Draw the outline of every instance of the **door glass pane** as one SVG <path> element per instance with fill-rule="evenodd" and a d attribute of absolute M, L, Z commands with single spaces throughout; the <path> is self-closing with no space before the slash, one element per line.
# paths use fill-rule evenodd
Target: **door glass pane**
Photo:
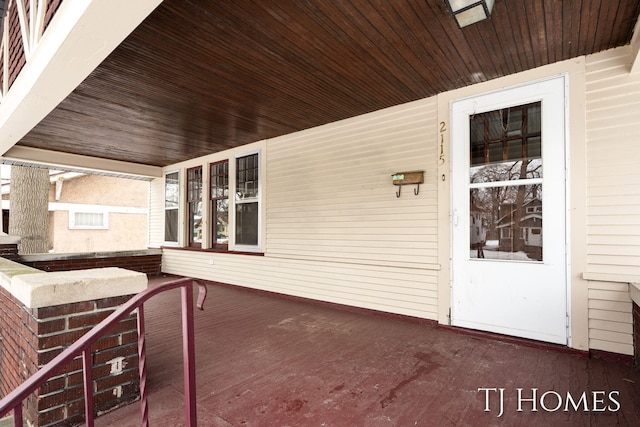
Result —
<path fill-rule="evenodd" d="M 487 126 L 490 133 L 485 137 L 484 133 L 477 131 L 472 132 L 470 144 L 471 183 L 510 181 L 520 179 L 542 178 L 541 145 L 541 135 L 540 102 L 522 106 L 518 106 L 474 115 L 470 117 L 470 129 L 483 129 Z"/>
<path fill-rule="evenodd" d="M 489 162 L 492 163 L 501 162 L 503 159 L 503 147 L 501 142 L 497 142 L 499 143 L 495 143 L 489 144 Z"/>
<path fill-rule="evenodd" d="M 500 139 L 502 136 L 504 131 L 502 110 L 498 110 L 500 111 L 496 111 L 475 115 L 472 120 L 480 122 L 488 122 L 488 127 L 489 131 L 488 138 L 489 140 L 493 140 Z"/>
<path fill-rule="evenodd" d="M 474 132 L 470 142 L 470 183 L 477 184 L 470 191 L 470 257 L 518 261 L 542 261 L 542 195 L 541 104 L 537 102 L 473 115 L 470 119 L 470 129 L 486 128 L 490 130 L 484 139 L 479 132 Z M 523 179 L 534 180 L 518 185 L 514 181 Z"/>
<path fill-rule="evenodd" d="M 541 194 L 542 184 L 531 184 L 533 185 L 503 186 L 470 189 L 470 258 L 476 258 L 527 261 L 542 261 L 542 205 Z"/>
<path fill-rule="evenodd" d="M 511 140 L 507 142 L 507 158 L 512 159 L 519 159 L 523 158 L 523 143 L 522 139 L 517 139 L 515 140 Z"/>
<path fill-rule="evenodd" d="M 538 137 L 532 137 L 528 139 L 527 144 L 527 154 L 528 158 L 533 159 L 542 157 L 541 156 L 541 139 L 538 135 Z"/>
<path fill-rule="evenodd" d="M 511 181 L 521 179 L 529 179 L 542 178 L 542 163 L 541 159 L 534 159 L 534 160 L 510 162 L 506 162 L 493 165 L 472 167 L 470 170 L 470 183 L 488 183 L 504 181 Z"/>
<path fill-rule="evenodd" d="M 529 107 L 527 112 L 528 122 L 528 134 L 539 133 L 541 130 L 541 105 L 539 102 L 534 104 Z"/>
<path fill-rule="evenodd" d="M 523 114 L 522 110 L 518 109 L 508 109 L 507 118 L 508 125 L 507 134 L 508 137 L 522 135 L 522 130 Z"/>

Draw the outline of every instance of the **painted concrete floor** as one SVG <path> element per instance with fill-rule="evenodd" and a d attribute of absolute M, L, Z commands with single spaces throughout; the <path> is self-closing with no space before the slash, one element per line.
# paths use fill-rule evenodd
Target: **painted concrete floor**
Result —
<path fill-rule="evenodd" d="M 203 426 L 245 427 L 262 426 L 337 426 L 341 427 L 424 426 L 563 426 L 640 426 L 640 371 L 629 366 L 560 352 L 472 336 L 431 326 L 365 314 L 360 314 L 218 286 L 210 286 L 205 311 L 195 313 L 198 405 L 198 425 Z M 180 291 L 169 291 L 148 303 L 146 308 L 151 426 L 184 426 L 181 358 Z M 135 403 L 95 419 L 97 426 L 140 426 L 139 404 Z M 531 398 L 536 395 L 535 412 Z"/>

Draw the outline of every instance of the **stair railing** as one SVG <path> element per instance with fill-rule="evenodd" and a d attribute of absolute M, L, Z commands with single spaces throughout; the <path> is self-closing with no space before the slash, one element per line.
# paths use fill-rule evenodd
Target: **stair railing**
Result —
<path fill-rule="evenodd" d="M 195 374 L 195 358 L 193 306 L 193 283 L 199 286 L 197 306 L 202 311 L 207 291 L 205 285 L 190 278 L 180 278 L 150 287 L 130 299 L 78 340 L 64 350 L 36 373 L 0 401 L 0 419 L 13 410 L 14 427 L 23 427 L 22 402 L 70 362 L 82 354 L 85 404 L 85 421 L 87 427 L 94 427 L 91 345 L 103 336 L 123 319 L 137 309 L 138 346 L 140 389 L 141 425 L 145 427 L 149 425 L 147 394 L 147 386 L 144 303 L 157 294 L 173 289 L 181 288 L 182 302 L 183 369 L 184 373 L 185 426 L 197 426 Z"/>

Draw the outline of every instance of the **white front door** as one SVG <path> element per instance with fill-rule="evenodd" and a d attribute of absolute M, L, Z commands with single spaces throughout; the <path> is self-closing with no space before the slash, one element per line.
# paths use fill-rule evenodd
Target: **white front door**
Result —
<path fill-rule="evenodd" d="M 567 345 L 567 323 L 565 163 L 565 77 L 552 79 L 461 100 L 452 104 L 452 296 L 451 319 L 452 325 Z"/>

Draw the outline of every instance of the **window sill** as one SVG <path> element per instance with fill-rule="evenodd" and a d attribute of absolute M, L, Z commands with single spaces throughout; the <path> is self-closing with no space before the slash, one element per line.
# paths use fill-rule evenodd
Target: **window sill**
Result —
<path fill-rule="evenodd" d="M 161 246 L 161 250 L 180 250 L 197 252 L 218 253 L 222 254 L 243 255 L 260 256 L 264 256 L 264 252 L 235 251 L 224 250 L 220 249 L 213 248 L 205 249 L 194 247 L 187 247 L 165 246 Z"/>

